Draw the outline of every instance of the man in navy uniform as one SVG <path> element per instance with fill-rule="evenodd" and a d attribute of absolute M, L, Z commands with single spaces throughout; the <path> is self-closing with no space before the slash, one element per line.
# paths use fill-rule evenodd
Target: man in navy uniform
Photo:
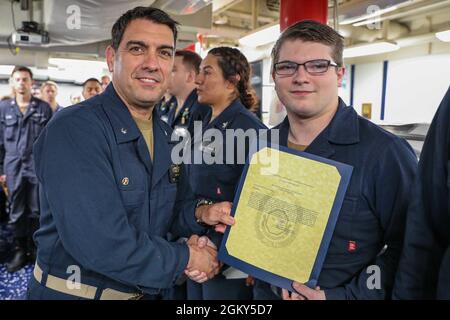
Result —
<path fill-rule="evenodd" d="M 154 106 L 167 89 L 167 83 L 172 67 L 178 24 L 161 10 L 149 7 L 136 7 L 120 17 L 112 28 L 112 43 L 106 50 L 107 63 L 112 74 L 112 82 L 103 93 L 81 103 L 58 112 L 35 144 L 35 164 L 40 185 L 41 215 L 41 226 L 35 235 L 38 246 L 37 262 L 29 286 L 28 299 L 134 299 L 139 298 L 158 299 L 186 271 L 196 270 L 207 273 L 211 277 L 218 272 L 217 252 L 210 248 L 198 248 L 197 243 L 198 236 L 191 236 L 187 244 L 166 241 L 167 232 L 188 237 L 193 233 L 202 234 L 207 230 L 199 222 L 212 225 L 220 223 L 232 224 L 233 220 L 229 215 L 230 203 L 224 203 L 196 208 L 196 202 L 186 198 L 189 193 L 189 186 L 185 181 L 184 168 L 171 163 L 171 129 L 155 115 Z"/>
<path fill-rule="evenodd" d="M 29 68 L 22 66 L 16 66 L 13 70 L 11 77 L 15 98 L 0 102 L 0 183 L 5 184 L 8 190 L 10 204 L 9 223 L 13 226 L 14 246 L 14 254 L 11 261 L 6 265 L 9 272 L 14 272 L 20 269 L 29 261 L 34 262 L 35 256 L 35 248 L 32 238 L 33 233 L 37 230 L 39 221 L 38 186 L 33 163 L 33 154 L 32 150 L 33 144 L 51 117 L 53 112 L 46 102 L 32 96 L 33 74 Z"/>
<path fill-rule="evenodd" d="M 211 112 L 211 108 L 207 105 L 199 103 L 197 93 L 195 81 L 198 74 L 202 59 L 197 53 L 186 50 L 176 50 L 168 93 L 171 97 L 167 103 L 161 102 L 159 106 L 160 117 L 173 128 L 177 138 L 186 137 L 190 134 L 193 139 L 194 131 L 194 121 L 199 121 L 203 122 L 207 115 Z M 185 281 L 180 286 L 176 286 L 170 294 L 174 298 L 178 300 L 186 299 L 185 288 Z"/>
<path fill-rule="evenodd" d="M 450 177 L 449 173 L 450 167 L 449 153 L 450 141 L 450 88 L 449 88 L 433 120 L 427 135 L 420 158 L 419 169 L 410 198 L 411 202 L 408 213 L 406 232 L 404 247 L 396 279 L 393 295 L 394 299 L 412 299 L 416 300 L 429 299 L 450 299 L 450 214 L 449 201 Z"/>
<path fill-rule="evenodd" d="M 193 136 L 194 125 L 194 121 L 203 121 L 212 110 L 210 106 L 198 102 L 195 80 L 199 72 L 200 65 L 202 61 L 201 57 L 197 53 L 186 50 L 178 50 L 175 54 L 175 58 L 171 81 L 169 88 L 169 92 L 173 97 L 171 101 L 175 103 L 174 107 L 170 108 L 167 114 L 167 122 L 180 136 L 184 136 L 188 132 Z"/>
<path fill-rule="evenodd" d="M 359 116 L 354 109 L 345 105 L 338 95 L 338 88 L 341 84 L 345 70 L 342 57 L 343 47 L 342 37 L 329 26 L 313 21 L 301 21 L 285 30 L 278 40 L 272 52 L 273 66 L 272 74 L 278 96 L 287 110 L 287 117 L 278 127 L 281 145 L 353 166 L 353 172 L 318 282 L 318 288 L 310 288 L 294 281 L 292 294 L 285 290 L 281 293 L 284 299 L 312 300 L 329 299 L 385 299 L 390 298 L 403 241 L 409 190 L 416 170 L 417 160 L 411 147 L 403 140 L 387 132 Z M 267 284 L 255 281 L 255 299 L 275 298 L 272 288 Z"/>

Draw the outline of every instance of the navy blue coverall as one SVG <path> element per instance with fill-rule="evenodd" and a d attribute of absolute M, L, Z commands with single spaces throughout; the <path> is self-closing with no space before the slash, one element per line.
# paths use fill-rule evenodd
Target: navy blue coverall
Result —
<path fill-rule="evenodd" d="M 353 172 L 326 257 L 317 283 L 325 293 L 327 299 L 389 299 L 391 296 L 394 279 L 400 257 L 403 241 L 407 207 L 409 202 L 409 193 L 417 168 L 417 159 L 412 149 L 408 143 L 359 116 L 353 108 L 349 107 L 340 99 L 338 109 L 331 122 L 306 149 L 305 152 L 353 166 Z M 256 279 L 254 289 L 255 299 L 279 299 L 280 297 L 274 294 L 271 287 L 266 283 Z M 280 145 L 288 147 L 289 121 L 287 117 L 280 125 L 271 130 L 279 129 Z M 380 270 L 380 288 L 372 287 L 373 282 L 368 278 L 373 276 L 376 269 Z M 368 266 L 379 267 L 373 269 Z"/>
<path fill-rule="evenodd" d="M 0 175 L 6 175 L 6 183 L 9 194 L 10 208 L 9 221 L 14 227 L 14 238 L 24 238 L 31 235 L 35 231 L 36 223 L 39 216 L 38 188 L 36 175 L 34 167 L 32 150 L 33 144 L 40 134 L 52 116 L 52 111 L 49 105 L 45 102 L 32 96 L 27 110 L 24 116 L 20 110 L 15 99 L 6 100 L 0 103 Z"/>
<path fill-rule="evenodd" d="M 38 246 L 37 263 L 43 275 L 32 278 L 29 285 L 28 299 L 79 299 L 81 294 L 69 294 L 49 288 L 48 278 L 68 279 L 71 274 L 66 271 L 75 266 L 81 271 L 81 284 L 96 288 L 94 299 L 100 298 L 104 292 L 115 290 L 124 293 L 145 293 L 153 298 L 172 286 L 188 264 L 189 250 L 186 244 L 170 242 L 165 238 L 168 232 L 187 237 L 194 233 L 201 234 L 206 230 L 195 221 L 195 198 L 189 199 L 189 185 L 183 167 L 179 176 L 171 160 L 171 128 L 153 113 L 154 157 L 152 161 L 145 140 L 127 108 L 110 84 L 103 93 L 81 103 L 59 111 L 48 125 L 34 146 L 36 170 L 40 186 L 41 214 L 40 228 L 34 236 Z"/>
<path fill-rule="evenodd" d="M 410 198 L 411 204 L 409 208 L 404 246 L 397 276 L 393 295 L 394 299 L 450 299 L 450 173 L 450 88 L 449 88 L 432 122 L 427 135 L 420 158 L 418 174 Z"/>

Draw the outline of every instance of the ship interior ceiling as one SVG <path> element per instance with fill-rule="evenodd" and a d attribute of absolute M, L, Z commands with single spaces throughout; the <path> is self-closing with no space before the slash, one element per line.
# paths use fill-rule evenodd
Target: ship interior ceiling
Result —
<path fill-rule="evenodd" d="M 105 49 L 109 43 L 111 26 L 117 17 L 117 13 L 139 5 L 151 5 L 166 10 L 181 24 L 177 48 L 189 47 L 204 55 L 210 48 L 221 45 L 240 47 L 251 63 L 260 63 L 261 75 L 253 79 L 261 85 L 261 105 L 263 114 L 268 113 L 271 98 L 267 88 L 273 89 L 273 83 L 270 78 L 270 52 L 275 40 L 255 45 L 244 43 L 242 38 L 279 25 L 280 18 L 280 0 L 139 0 L 125 1 L 119 0 L 0 0 L 0 57 L 2 65 L 22 64 L 35 67 L 37 80 L 51 80 L 78 85 L 83 82 L 83 74 L 67 77 L 57 59 L 73 59 L 80 62 L 78 69 L 93 69 L 96 61 L 104 64 L 95 66 L 101 72 L 108 72 L 104 63 Z M 383 78 L 383 61 L 393 62 L 417 57 L 440 56 L 444 62 L 450 62 L 450 43 L 439 40 L 435 34 L 450 29 L 450 0 L 328 0 L 328 24 L 338 30 L 345 38 L 346 50 L 344 54 L 348 77 L 354 80 L 341 94 L 348 104 L 354 104 L 359 113 L 363 114 L 362 105 L 365 101 L 357 98 L 365 93 L 361 80 L 361 72 L 374 64 L 379 64 L 375 73 Z M 23 44 L 13 45 L 12 35 L 22 28 L 24 21 L 36 21 L 41 29 L 48 33 L 48 42 L 37 45 Z M 417 118 L 424 118 L 424 122 L 430 122 L 432 115 L 417 114 L 416 118 L 398 119 L 397 114 L 386 112 L 380 100 L 375 102 L 372 111 L 374 121 L 389 120 L 389 124 L 417 122 Z M 396 47 L 396 51 L 375 55 L 352 56 L 350 51 L 361 46 L 382 42 Z M 10 70 L 0 66 L 0 82 L 6 83 Z M 445 83 L 440 85 L 439 93 L 445 89 Z M 440 97 L 436 97 L 430 103 L 436 104 Z"/>
<path fill-rule="evenodd" d="M 3 64 L 14 64 L 18 61 L 25 62 L 43 68 L 48 67 L 48 57 L 66 57 L 84 59 L 103 59 L 110 34 L 110 29 L 116 17 L 117 13 L 137 5 L 151 5 L 168 10 L 181 24 L 181 29 L 178 47 L 184 47 L 201 39 L 203 49 L 219 45 L 227 45 L 238 46 L 240 38 L 255 31 L 278 23 L 280 0 L 233 0 L 193 1 L 187 0 L 167 1 L 163 0 L 149 1 L 98 0 L 92 1 L 68 0 L 28 0 L 28 10 L 22 10 L 20 1 L 0 0 L 0 55 Z M 440 43 L 434 36 L 436 32 L 450 29 L 450 0 L 381 0 L 377 1 L 357 0 L 329 0 L 329 24 L 335 27 L 345 38 L 346 47 L 381 40 L 386 40 L 400 44 L 402 48 L 424 44 L 431 45 Z M 20 54 L 15 54 L 10 37 L 15 30 L 20 29 L 22 21 L 36 21 L 48 32 L 50 40 L 48 44 L 20 48 Z M 76 10 L 80 10 L 80 26 L 71 25 L 71 15 L 76 14 Z M 375 22 L 370 19 L 378 9 L 381 14 Z M 197 4 L 192 9 L 192 2 Z M 332 21 L 337 15 L 337 22 Z"/>

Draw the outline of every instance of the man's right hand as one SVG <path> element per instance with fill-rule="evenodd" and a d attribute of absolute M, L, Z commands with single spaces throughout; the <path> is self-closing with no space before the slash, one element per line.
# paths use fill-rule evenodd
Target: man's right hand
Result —
<path fill-rule="evenodd" d="M 185 273 L 193 280 L 200 283 L 204 282 L 209 279 L 211 279 L 218 273 L 220 268 L 219 264 L 217 260 L 217 250 L 213 246 L 207 245 L 206 246 L 207 238 L 204 237 L 200 238 L 196 235 L 192 235 L 189 239 L 187 243 L 189 250 L 190 255 L 188 264 L 186 268 Z"/>
<path fill-rule="evenodd" d="M 0 175 L 0 183 L 4 184 L 5 182 L 6 184 L 6 175 Z"/>

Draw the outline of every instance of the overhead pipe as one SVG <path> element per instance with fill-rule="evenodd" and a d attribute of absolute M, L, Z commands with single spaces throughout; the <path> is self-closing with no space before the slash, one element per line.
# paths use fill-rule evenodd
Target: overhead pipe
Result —
<path fill-rule="evenodd" d="M 280 31 L 284 31 L 285 29 L 299 21 L 306 20 L 314 20 L 326 24 L 328 19 L 328 0 L 316 0 L 313 2 L 309 0 L 281 0 L 280 5 Z"/>

